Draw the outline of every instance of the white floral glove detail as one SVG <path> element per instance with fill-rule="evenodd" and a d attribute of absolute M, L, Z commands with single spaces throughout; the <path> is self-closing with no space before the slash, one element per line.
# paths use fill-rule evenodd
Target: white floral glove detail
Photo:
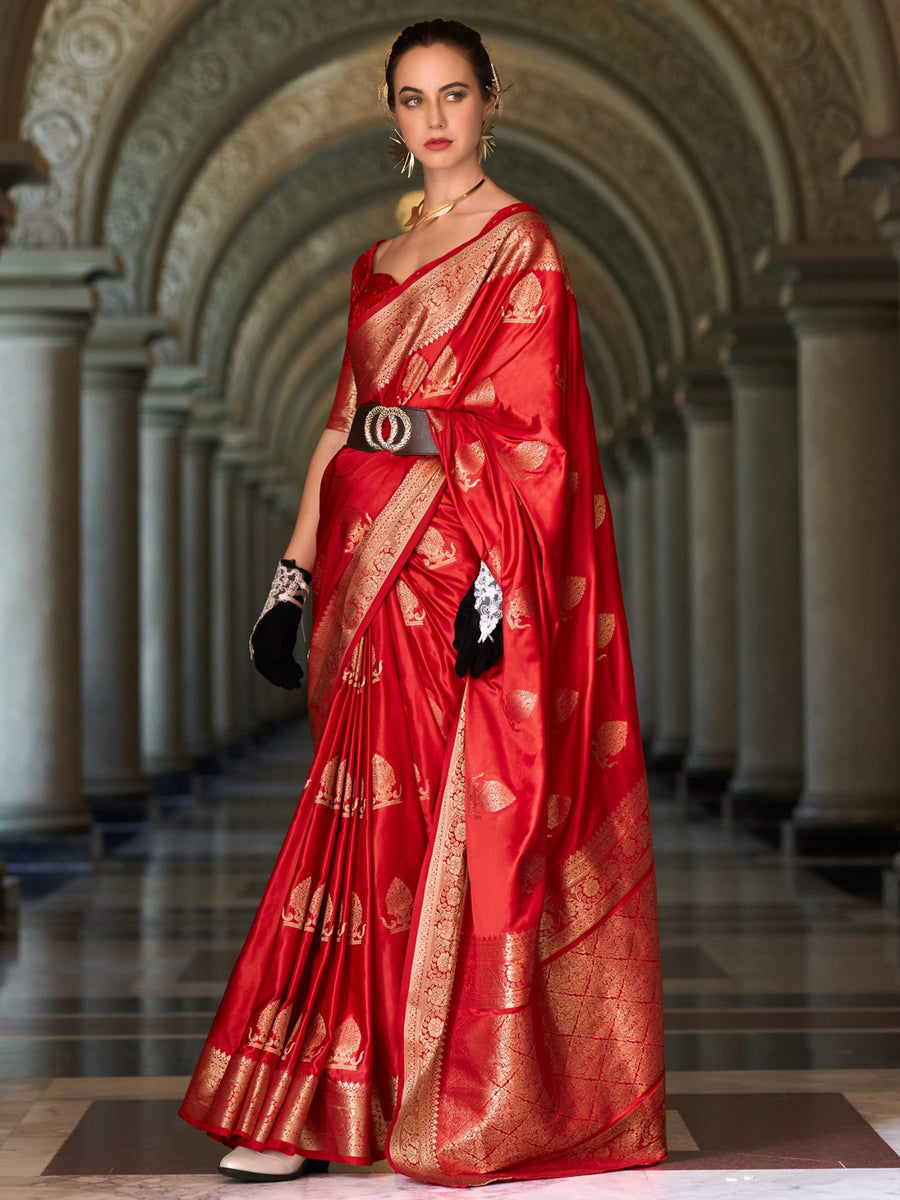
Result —
<path fill-rule="evenodd" d="M 262 620 L 278 602 L 286 601 L 301 610 L 311 588 L 311 575 L 306 569 L 299 567 L 290 560 L 281 559 L 279 563 L 266 601 L 254 626 L 250 636 L 250 658 L 255 659 L 254 636 Z"/>
<path fill-rule="evenodd" d="M 484 642 L 490 635 L 502 619 L 502 591 L 485 562 L 481 561 L 479 573 L 474 584 L 475 608 L 479 618 L 479 642 Z"/>

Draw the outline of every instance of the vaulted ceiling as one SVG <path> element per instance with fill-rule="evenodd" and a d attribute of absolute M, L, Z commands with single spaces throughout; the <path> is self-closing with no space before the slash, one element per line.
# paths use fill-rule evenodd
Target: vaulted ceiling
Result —
<path fill-rule="evenodd" d="M 103 285 L 102 306 L 110 313 L 159 313 L 178 323 L 170 356 L 202 364 L 234 415 L 296 476 L 302 472 L 331 401 L 345 334 L 350 266 L 363 249 L 396 230 L 394 210 L 408 183 L 389 164 L 386 123 L 375 99 L 386 50 L 403 24 L 434 14 L 433 2 L 336 0 L 51 0 L 45 5 L 5 0 L 9 17 L 35 41 L 27 74 L 0 58 L 8 98 L 5 135 L 34 140 L 51 164 L 51 184 L 14 189 L 19 212 L 12 243 L 49 246 L 112 245 L 122 257 L 123 277 Z M 705 313 L 770 306 L 772 286 L 753 273 L 754 253 L 773 242 L 874 241 L 872 184 L 841 179 L 837 160 L 860 135 L 896 132 L 900 0 L 585 0 L 549 4 L 531 0 L 496 0 L 489 8 L 461 0 L 448 13 L 479 27 L 509 90 L 489 172 L 503 187 L 542 210 L 557 232 L 575 279 L 597 421 L 608 430 L 620 424 L 629 402 L 652 391 L 659 364 L 709 355 L 698 341 L 697 320 Z"/>

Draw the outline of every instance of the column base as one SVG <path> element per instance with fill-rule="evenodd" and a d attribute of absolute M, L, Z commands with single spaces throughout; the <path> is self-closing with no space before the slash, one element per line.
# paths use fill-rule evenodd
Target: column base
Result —
<path fill-rule="evenodd" d="M 89 833 L 93 825 L 93 816 L 87 809 L 78 812 L 60 813 L 35 813 L 34 807 L 23 807 L 20 811 L 6 810 L 0 817 L 0 845 L 9 839 L 32 838 L 51 838 Z"/>
<path fill-rule="evenodd" d="M 89 830 L 79 833 L 66 833 L 53 835 L 0 833 L 0 855 L 4 860 L 8 869 L 18 874 L 79 872 L 92 869 L 102 856 L 104 848 L 101 831 L 94 825 Z"/>
<path fill-rule="evenodd" d="M 214 750 L 209 750 L 202 753 L 192 753 L 193 768 L 195 772 L 205 775 L 215 775 L 221 772 L 221 763 L 219 753 Z"/>
<path fill-rule="evenodd" d="M 224 766 L 237 763 L 246 758 L 246 747 L 236 736 L 235 739 L 221 745 L 218 752 L 219 763 Z"/>
<path fill-rule="evenodd" d="M 691 751 L 682 764 L 682 771 L 689 791 L 693 793 L 720 794 L 724 792 L 733 774 L 733 757 L 725 753 L 719 753 Z"/>
<path fill-rule="evenodd" d="M 150 779 L 154 796 L 164 796 L 189 795 L 192 791 L 192 773 L 190 769 L 151 772 Z"/>
<path fill-rule="evenodd" d="M 723 816 L 728 820 L 748 824 L 769 832 L 773 841 L 777 843 L 780 839 L 780 829 L 782 822 L 792 817 L 802 788 L 802 776 L 786 771 L 739 771 L 729 781 L 723 804 Z"/>
<path fill-rule="evenodd" d="M 800 802 L 792 817 L 793 823 L 804 826 L 831 828 L 839 827 L 852 830 L 870 828 L 890 828 L 900 825 L 900 793 L 876 794 L 817 792 L 806 791 L 801 795 Z"/>
<path fill-rule="evenodd" d="M 133 800 L 148 796 L 150 792 L 150 782 L 144 773 L 121 776 L 94 777 L 86 776 L 83 781 L 82 793 L 87 803 L 100 802 L 111 802 Z"/>
<path fill-rule="evenodd" d="M 803 772 L 786 769 L 761 770 L 750 768 L 746 769 L 738 766 L 729 783 L 729 792 L 737 796 L 765 798 L 786 803 L 796 804 L 800 797 L 803 786 Z"/>
<path fill-rule="evenodd" d="M 876 859 L 889 858 L 900 849 L 900 827 L 884 825 L 826 825 L 799 821 L 796 810 L 790 819 L 781 823 L 781 849 L 786 855 L 813 856 L 844 859 L 863 858 Z"/>
<path fill-rule="evenodd" d="M 654 767 L 664 771 L 676 769 L 681 766 L 687 751 L 688 741 L 687 737 L 677 737 L 661 735 L 655 738 L 650 749 L 650 757 Z"/>
<path fill-rule="evenodd" d="M 147 820 L 150 794 L 150 781 L 143 775 L 111 779 L 86 779 L 84 786 L 84 797 L 97 821 L 104 826 L 141 825 Z"/>

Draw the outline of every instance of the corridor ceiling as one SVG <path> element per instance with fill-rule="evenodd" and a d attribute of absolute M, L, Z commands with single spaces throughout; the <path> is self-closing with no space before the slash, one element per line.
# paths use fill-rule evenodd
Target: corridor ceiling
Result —
<path fill-rule="evenodd" d="M 21 246 L 113 246 L 122 257 L 123 277 L 102 285 L 102 304 L 109 313 L 158 313 L 178 323 L 170 357 L 203 365 L 232 412 L 295 477 L 301 474 L 330 405 L 344 343 L 351 263 L 375 240 L 396 233 L 394 208 L 408 184 L 390 165 L 387 125 L 376 98 L 386 50 L 403 25 L 435 14 L 434 2 L 340 0 L 49 0 L 38 20 L 27 74 L 10 72 L 1 136 L 32 139 L 50 163 L 50 184 L 13 189 L 19 215 L 11 241 Z M 508 91 L 489 172 L 503 187 L 542 210 L 560 237 L 575 283 L 598 422 L 607 432 L 621 424 L 629 403 L 652 392 L 659 364 L 710 357 L 695 328 L 702 314 L 772 306 L 773 285 L 753 274 L 754 254 L 771 243 L 875 242 L 874 184 L 839 177 L 839 156 L 858 137 L 897 132 L 900 0 L 495 0 L 490 6 L 460 1 L 444 12 L 480 29 Z M 27 8 L 34 24 L 38 0 L 4 0 L 7 10 Z"/>

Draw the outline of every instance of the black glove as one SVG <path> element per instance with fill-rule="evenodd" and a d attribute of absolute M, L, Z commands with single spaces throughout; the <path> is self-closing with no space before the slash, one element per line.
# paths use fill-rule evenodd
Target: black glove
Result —
<path fill-rule="evenodd" d="M 455 634 L 453 644 L 458 653 L 455 668 L 456 673 L 460 678 L 468 673 L 475 679 L 501 658 L 503 650 L 502 606 L 502 592 L 486 565 L 482 562 L 479 575 L 465 595 L 459 606 L 455 621 Z"/>
<path fill-rule="evenodd" d="M 256 669 L 271 683 L 289 690 L 300 687 L 304 671 L 294 659 L 293 654 L 304 601 L 310 592 L 311 574 L 303 568 L 299 568 L 292 560 L 282 560 L 279 564 L 267 600 L 250 636 L 250 655 Z"/>

